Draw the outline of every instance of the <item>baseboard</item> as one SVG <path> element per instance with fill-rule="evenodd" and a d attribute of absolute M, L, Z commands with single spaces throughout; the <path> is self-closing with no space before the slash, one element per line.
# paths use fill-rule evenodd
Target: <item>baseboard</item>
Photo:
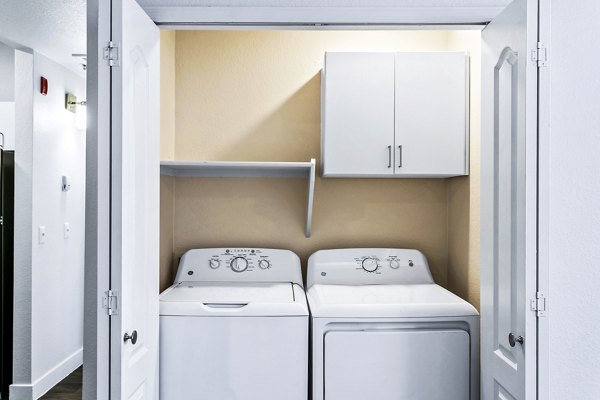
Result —
<path fill-rule="evenodd" d="M 14 384 L 10 385 L 9 394 L 10 400 L 36 400 L 46 393 L 58 383 L 70 374 L 82 364 L 83 358 L 83 349 L 81 348 L 56 366 L 41 377 L 32 384 Z"/>

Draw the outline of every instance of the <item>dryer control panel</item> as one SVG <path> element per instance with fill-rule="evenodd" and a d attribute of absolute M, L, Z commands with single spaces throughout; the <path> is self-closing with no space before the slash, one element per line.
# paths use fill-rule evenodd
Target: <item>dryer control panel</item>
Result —
<path fill-rule="evenodd" d="M 317 284 L 334 284 L 357 285 L 380 284 L 427 284 L 434 283 L 425 256 L 418 250 L 408 249 L 356 248 L 358 249 L 338 249 L 318 251 L 309 258 L 307 276 L 307 287 Z"/>
<path fill-rule="evenodd" d="M 286 250 L 255 248 L 211 248 L 207 249 L 191 249 L 181 257 L 175 283 L 186 281 L 231 282 L 292 282 L 303 286 L 299 257 L 293 252 Z"/>

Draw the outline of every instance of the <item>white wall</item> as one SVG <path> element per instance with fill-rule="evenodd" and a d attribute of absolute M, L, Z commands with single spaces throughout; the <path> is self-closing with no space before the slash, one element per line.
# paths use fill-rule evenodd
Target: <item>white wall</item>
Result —
<path fill-rule="evenodd" d="M 23 399 L 31 398 L 31 347 L 32 323 L 31 315 L 32 307 L 32 215 L 33 139 L 33 55 L 17 50 L 15 60 L 15 130 L 20 134 L 16 136 L 15 167 L 15 200 L 14 257 L 15 272 L 14 277 L 14 319 L 13 330 L 19 334 L 13 337 L 13 385 L 10 389 L 11 393 L 16 393 L 15 397 Z"/>
<path fill-rule="evenodd" d="M 540 169 L 542 188 L 540 199 L 540 264 L 543 272 L 549 266 L 548 274 L 542 274 L 542 282 L 549 299 L 547 317 L 541 319 L 540 344 L 544 358 L 539 361 L 542 383 L 540 399 L 598 399 L 600 391 L 600 123 L 600 75 L 597 70 L 600 59 L 597 52 L 598 40 L 597 22 L 600 18 L 600 3 L 596 0 L 583 0 L 575 4 L 561 0 L 545 0 L 541 2 L 542 22 L 542 41 L 549 45 L 550 66 L 542 69 L 540 83 L 541 97 Z"/>
<path fill-rule="evenodd" d="M 0 42 L 0 102 L 10 102 L 14 101 L 14 90 L 15 56 L 14 49 Z"/>
<path fill-rule="evenodd" d="M 29 197 L 32 206 L 16 208 L 15 226 L 27 226 L 16 240 L 17 244 L 27 240 L 31 242 L 30 262 L 25 254 L 16 260 L 16 274 L 31 275 L 29 279 L 21 279 L 15 289 L 19 302 L 15 309 L 16 318 L 30 319 L 31 336 L 15 333 L 15 384 L 11 386 L 11 400 L 38 398 L 82 363 L 83 324 L 84 222 L 85 168 L 85 131 L 76 129 L 75 115 L 64 108 L 65 92 L 73 93 L 81 100 L 85 99 L 85 82 L 83 78 L 39 54 L 33 53 L 33 135 L 29 139 L 30 132 L 17 130 L 16 154 L 18 163 L 16 180 L 21 184 L 16 196 Z M 49 80 L 48 96 L 39 95 L 40 75 Z M 66 174 L 71 182 L 71 191 L 61 191 L 61 177 Z M 39 243 L 38 229 L 41 225 L 45 227 L 46 237 L 44 245 Z M 70 238 L 64 238 L 64 222 L 70 223 Z M 16 326 L 25 326 L 28 324 L 15 322 Z"/>
<path fill-rule="evenodd" d="M 4 136 L 4 150 L 14 150 L 14 142 L 15 120 L 15 105 L 14 100 L 10 102 L 0 102 L 0 131 Z"/>

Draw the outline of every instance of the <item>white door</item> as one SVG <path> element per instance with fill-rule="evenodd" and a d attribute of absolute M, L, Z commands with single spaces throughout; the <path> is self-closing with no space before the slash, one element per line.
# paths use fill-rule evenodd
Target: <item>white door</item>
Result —
<path fill-rule="evenodd" d="M 532 50 L 537 49 L 537 1 L 515 0 L 482 31 L 482 84 L 481 223 L 481 316 L 482 400 L 503 399 L 536 399 L 536 312 L 531 310 L 530 300 L 536 298 L 537 282 L 536 234 L 537 162 L 537 62 L 532 60 Z"/>
<path fill-rule="evenodd" d="M 468 55 L 464 53 L 420 52 L 422 53 L 397 53 L 395 83 L 396 90 L 395 113 L 395 150 L 396 154 L 395 173 L 400 176 L 421 176 L 438 177 L 464 175 L 468 173 L 468 130 L 469 82 Z"/>
<path fill-rule="evenodd" d="M 111 356 L 111 399 L 158 399 L 158 371 L 159 321 L 158 317 L 159 269 L 159 134 L 159 88 L 160 84 L 159 61 L 160 42 L 158 29 L 135 0 L 112 0 L 111 19 L 111 36 L 118 49 L 113 51 L 118 60 L 111 70 L 111 142 L 111 289 L 118 294 L 118 313 L 111 318 Z"/>
<path fill-rule="evenodd" d="M 323 81 L 322 146 L 325 176 L 378 176 L 393 175 L 394 153 L 394 53 L 326 53 Z"/>

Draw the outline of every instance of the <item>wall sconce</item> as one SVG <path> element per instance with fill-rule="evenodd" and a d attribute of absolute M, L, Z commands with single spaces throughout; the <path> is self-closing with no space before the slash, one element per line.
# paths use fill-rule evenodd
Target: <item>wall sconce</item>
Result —
<path fill-rule="evenodd" d="M 65 98 L 65 106 L 66 110 L 76 114 L 76 128 L 80 130 L 86 130 L 86 105 L 88 103 L 84 100 L 78 102 L 76 96 L 70 93 L 66 93 Z"/>
<path fill-rule="evenodd" d="M 69 180 L 67 176 L 62 176 L 62 185 L 61 187 L 63 192 L 67 192 L 71 189 L 71 185 Z"/>
<path fill-rule="evenodd" d="M 85 107 L 86 105 L 86 100 L 78 102 L 76 96 L 72 94 L 68 93 L 67 93 L 65 97 L 65 108 L 69 111 L 73 113 L 77 113 L 77 106 L 80 106 Z"/>

